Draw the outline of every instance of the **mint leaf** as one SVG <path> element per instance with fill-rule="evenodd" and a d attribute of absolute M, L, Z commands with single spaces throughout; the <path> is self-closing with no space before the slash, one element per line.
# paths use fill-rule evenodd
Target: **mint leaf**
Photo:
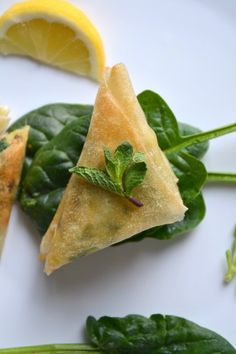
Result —
<path fill-rule="evenodd" d="M 106 148 L 104 148 L 104 154 L 106 167 L 106 171 L 112 180 L 116 180 L 116 165 L 113 160 L 112 154 L 110 150 Z"/>
<path fill-rule="evenodd" d="M 136 152 L 133 157 L 133 161 L 136 163 L 143 162 L 145 162 L 145 154 L 141 152 Z"/>
<path fill-rule="evenodd" d="M 95 168 L 91 168 L 80 166 L 73 168 L 69 170 L 70 172 L 78 174 L 80 177 L 94 185 L 98 186 L 106 190 L 119 194 L 123 195 L 123 192 L 119 185 L 113 181 L 112 180 L 107 173 L 101 170 Z"/>
<path fill-rule="evenodd" d="M 134 162 L 127 170 L 123 180 L 123 184 L 125 192 L 128 196 L 131 196 L 131 194 L 134 188 L 135 188 L 142 183 L 145 177 L 147 171 L 147 167 L 145 162 L 143 161 L 139 161 L 141 162 Z"/>
<path fill-rule="evenodd" d="M 104 153 L 106 165 L 106 170 L 110 177 L 117 183 L 121 185 L 122 185 L 122 178 L 124 174 L 125 171 L 132 160 L 133 154 L 133 148 L 128 142 L 124 142 L 116 148 L 115 152 L 113 157 L 110 150 L 106 148 L 104 149 Z"/>
<path fill-rule="evenodd" d="M 94 168 L 92 168 L 81 166 L 75 167 L 69 170 L 71 173 L 75 173 L 87 181 L 108 191 L 113 192 L 128 199 L 133 204 L 138 207 L 144 206 L 143 204 L 131 195 L 133 189 L 142 183 L 145 177 L 147 169 L 145 159 L 145 155 L 141 152 L 134 153 L 132 145 L 128 142 L 124 142 L 118 146 L 113 154 L 108 148 L 104 148 L 105 171 Z"/>
<path fill-rule="evenodd" d="M 132 160 L 133 154 L 133 147 L 127 142 L 125 142 L 120 145 L 117 148 L 114 155 L 114 161 L 116 165 L 116 169 L 117 177 L 121 182 L 124 173 L 127 168 Z"/>
<path fill-rule="evenodd" d="M 7 148 L 8 146 L 8 144 L 6 140 L 5 139 L 1 139 L 3 140 L 0 140 L 0 152 L 1 152 Z"/>

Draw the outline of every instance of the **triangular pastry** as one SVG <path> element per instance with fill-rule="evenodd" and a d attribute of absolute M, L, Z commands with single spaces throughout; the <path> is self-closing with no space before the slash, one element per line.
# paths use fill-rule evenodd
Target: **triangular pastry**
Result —
<path fill-rule="evenodd" d="M 157 138 L 153 130 L 149 127 L 144 114 L 138 102 L 128 75 L 124 65 L 119 64 L 105 72 L 104 79 L 99 89 L 87 138 L 79 160 L 78 165 L 83 166 L 104 169 L 104 161 L 103 150 L 105 146 L 114 151 L 122 142 L 127 141 L 133 146 L 134 150 L 145 154 L 147 165 L 147 174 L 142 184 L 134 190 L 135 196 L 145 204 L 140 208 L 135 207 L 124 198 L 95 186 L 83 180 L 78 175 L 73 175 L 68 184 L 62 200 L 51 224 L 41 243 L 41 259 L 45 261 L 45 271 L 48 275 L 63 265 L 72 261 L 75 257 L 87 255 L 130 237 L 144 230 L 157 226 L 176 222 L 183 219 L 186 209 L 182 201 L 177 185 L 177 180 L 165 156 L 158 146 Z"/>
<path fill-rule="evenodd" d="M 0 139 L 1 137 L 1 136 L 5 131 L 7 127 L 9 120 L 9 112 L 8 108 L 4 106 L 0 106 Z"/>
<path fill-rule="evenodd" d="M 0 142 L 4 141 L 6 144 L 6 148 L 0 152 L 0 254 L 1 254 L 3 247 L 9 221 L 11 211 L 13 203 L 15 199 L 18 187 L 20 180 L 22 168 L 25 156 L 26 146 L 28 137 L 29 127 L 24 127 L 24 128 L 16 130 L 8 134 L 2 135 L 0 138 Z M 3 114 L 3 111 L 0 106 L 0 126 L 1 134 L 5 129 L 8 122 L 7 116 Z"/>

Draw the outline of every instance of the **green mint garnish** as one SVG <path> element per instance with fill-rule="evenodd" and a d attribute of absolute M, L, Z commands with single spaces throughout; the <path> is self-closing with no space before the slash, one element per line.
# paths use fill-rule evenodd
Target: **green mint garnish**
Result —
<path fill-rule="evenodd" d="M 133 148 L 128 142 L 124 142 L 117 147 L 113 154 L 108 148 L 104 148 L 105 170 L 103 170 L 81 166 L 77 166 L 69 170 L 71 173 L 75 173 L 85 180 L 108 191 L 115 193 L 126 198 L 137 207 L 143 206 L 143 204 L 135 198 L 132 195 L 133 190 L 143 182 L 147 171 L 147 167 L 144 153 L 140 152 L 135 152 L 134 154 Z"/>
<path fill-rule="evenodd" d="M 234 238 L 232 250 L 227 250 L 226 253 L 227 267 L 228 269 L 226 274 L 225 275 L 224 279 L 226 282 L 230 282 L 236 275 L 236 228 L 235 226 L 234 233 Z"/>
<path fill-rule="evenodd" d="M 3 140 L 0 140 L 0 152 L 1 152 L 7 148 L 8 146 L 8 144 L 6 140 L 5 139 L 1 139 Z"/>

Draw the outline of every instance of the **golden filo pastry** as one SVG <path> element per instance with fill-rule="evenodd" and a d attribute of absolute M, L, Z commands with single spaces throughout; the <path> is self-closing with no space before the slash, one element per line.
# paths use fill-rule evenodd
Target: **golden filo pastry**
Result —
<path fill-rule="evenodd" d="M 177 185 L 177 180 L 165 156 L 158 145 L 157 138 L 153 130 L 149 127 L 144 114 L 138 102 L 126 69 L 124 65 L 118 64 L 105 72 L 103 81 L 98 92 L 87 138 L 79 160 L 78 165 L 83 166 L 104 169 L 104 146 L 114 151 L 122 142 L 127 141 L 133 146 L 134 150 L 145 154 L 147 167 L 147 173 L 143 183 L 135 189 L 134 194 L 143 204 L 142 208 L 137 208 L 124 198 L 87 182 L 76 175 L 72 175 L 57 211 L 41 243 L 40 257 L 45 263 L 45 271 L 48 275 L 65 264 L 70 262 L 76 257 L 83 256 L 102 249 L 152 227 L 176 222 L 183 219 L 186 208 L 183 204 Z"/>
<path fill-rule="evenodd" d="M 29 131 L 29 127 L 25 127 L 14 131 L 8 134 L 5 134 L 0 137 L 0 142 L 4 142 L 5 146 L 4 150 L 0 150 L 0 256 L 2 251 L 6 234 L 10 216 L 13 203 L 16 197 L 18 187 L 20 180 L 22 168 L 25 156 L 26 147 L 28 136 Z M 5 130 L 8 120 L 7 116 L 3 114 L 3 110 L 0 106 L 0 127 L 1 131 Z"/>
<path fill-rule="evenodd" d="M 4 106 L 0 106 L 0 139 L 1 137 L 1 136 L 5 131 L 9 122 L 9 112 L 8 108 Z"/>

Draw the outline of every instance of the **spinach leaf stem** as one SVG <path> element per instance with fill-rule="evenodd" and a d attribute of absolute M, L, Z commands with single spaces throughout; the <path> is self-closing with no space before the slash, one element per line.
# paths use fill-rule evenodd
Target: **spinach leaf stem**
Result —
<path fill-rule="evenodd" d="M 236 183 L 236 173 L 226 172 L 208 172 L 207 177 L 207 178 L 206 182 L 215 183 Z"/>
<path fill-rule="evenodd" d="M 175 153 L 189 146 L 207 141 L 233 132 L 236 132 L 236 123 L 234 123 L 223 127 L 211 130 L 206 132 L 202 132 L 195 134 L 183 137 L 182 138 L 180 142 L 174 146 L 171 147 L 164 150 L 165 154 L 169 155 L 173 153 Z"/>
<path fill-rule="evenodd" d="M 90 353 L 97 354 L 101 354 L 101 352 L 97 351 L 98 350 L 93 347 L 88 345 L 82 344 L 60 344 L 56 345 L 44 345 L 27 347 L 15 348 L 4 349 L 0 349 L 0 354 L 55 354 L 85 354 Z"/>

